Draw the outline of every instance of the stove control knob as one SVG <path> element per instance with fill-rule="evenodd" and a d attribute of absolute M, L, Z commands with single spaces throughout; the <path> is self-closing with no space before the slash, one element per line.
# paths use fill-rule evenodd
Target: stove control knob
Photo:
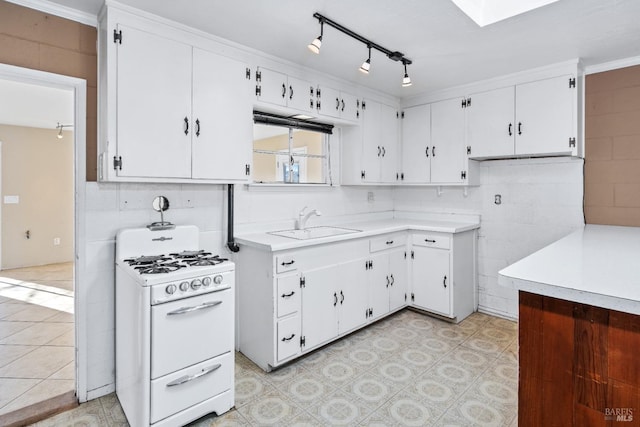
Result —
<path fill-rule="evenodd" d="M 221 284 L 223 280 L 223 276 L 221 275 L 216 275 L 213 280 L 215 284 L 219 285 L 220 284 Z"/>
<path fill-rule="evenodd" d="M 165 290 L 166 290 L 166 293 L 170 295 L 175 293 L 177 289 L 176 285 L 175 284 L 171 284 L 167 286 Z"/>
<path fill-rule="evenodd" d="M 180 283 L 179 287 L 181 291 L 185 292 L 186 291 L 189 289 L 189 283 L 185 281 L 185 282 Z"/>
<path fill-rule="evenodd" d="M 202 285 L 202 284 L 201 280 L 197 279 L 194 279 L 191 283 L 191 288 L 195 290 L 199 289 Z"/>
<path fill-rule="evenodd" d="M 212 281 L 211 277 L 207 277 L 209 276 L 202 278 L 202 282 L 203 286 L 207 287 L 211 285 Z"/>

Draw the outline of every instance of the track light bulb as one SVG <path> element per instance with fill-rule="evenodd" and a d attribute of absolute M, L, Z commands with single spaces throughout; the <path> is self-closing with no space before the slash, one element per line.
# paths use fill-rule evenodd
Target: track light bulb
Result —
<path fill-rule="evenodd" d="M 371 46 L 368 46 L 368 56 L 367 60 L 364 61 L 359 69 L 362 73 L 367 74 L 368 74 L 370 69 L 371 51 Z"/>
<path fill-rule="evenodd" d="M 404 72 L 405 70 L 404 76 L 402 82 L 402 87 L 408 87 L 412 85 L 412 83 L 410 78 L 408 75 L 407 70 L 406 63 L 404 63 Z"/>
<path fill-rule="evenodd" d="M 57 136 L 58 139 L 62 139 L 63 138 L 62 129 L 63 128 L 61 128 L 58 133 Z"/>
<path fill-rule="evenodd" d="M 321 27 L 321 31 L 319 36 L 311 42 L 308 46 L 309 50 L 316 54 L 320 54 L 320 49 L 322 44 L 323 32 L 324 21 L 320 20 Z"/>
<path fill-rule="evenodd" d="M 308 46 L 309 50 L 316 54 L 319 54 L 322 42 L 322 36 L 319 36 L 311 42 Z"/>

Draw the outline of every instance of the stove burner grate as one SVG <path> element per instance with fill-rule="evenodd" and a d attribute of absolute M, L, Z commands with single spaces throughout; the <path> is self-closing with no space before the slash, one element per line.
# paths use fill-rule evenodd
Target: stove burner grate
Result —
<path fill-rule="evenodd" d="M 175 259 L 196 259 L 210 256 L 213 255 L 209 252 L 205 252 L 204 250 L 192 251 L 186 251 L 186 250 L 179 253 L 174 253 L 168 254 Z"/>
<path fill-rule="evenodd" d="M 182 261 L 190 266 L 211 266 L 216 265 L 228 260 L 225 258 L 221 258 L 217 255 L 213 256 L 206 256 L 198 257 L 190 259 L 185 259 Z"/>
<path fill-rule="evenodd" d="M 162 255 L 156 255 L 154 256 L 142 256 L 134 258 L 123 260 L 132 266 L 149 266 L 172 260 Z"/>
<path fill-rule="evenodd" d="M 172 263 L 153 264 L 147 265 L 141 265 L 134 267 L 141 274 L 157 274 L 168 273 L 179 270 L 180 268 L 184 268 L 187 266 L 174 262 Z"/>

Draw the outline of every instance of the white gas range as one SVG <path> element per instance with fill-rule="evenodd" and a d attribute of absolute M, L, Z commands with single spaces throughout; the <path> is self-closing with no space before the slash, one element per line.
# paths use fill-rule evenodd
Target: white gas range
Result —
<path fill-rule="evenodd" d="M 221 414 L 234 407 L 234 264 L 228 260 L 199 249 L 199 229 L 194 226 L 178 226 L 172 227 L 123 229 L 116 236 L 116 392 L 129 422 L 133 426 L 177 426 L 185 424 L 212 412 Z"/>

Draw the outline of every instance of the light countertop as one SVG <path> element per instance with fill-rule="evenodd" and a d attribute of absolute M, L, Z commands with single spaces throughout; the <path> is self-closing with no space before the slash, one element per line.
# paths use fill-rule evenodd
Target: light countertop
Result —
<path fill-rule="evenodd" d="M 640 315 L 640 227 L 629 227 L 598 225 L 586 225 L 585 227 L 507 267 L 499 272 L 499 284 L 508 287 L 533 293 L 610 309 Z"/>
<path fill-rule="evenodd" d="M 336 225 L 341 227 L 359 230 L 359 232 L 319 238 L 300 240 L 269 234 L 265 232 L 255 232 L 248 234 L 241 234 L 234 237 L 237 243 L 271 251 L 278 251 L 337 242 L 395 232 L 411 231 L 424 231 L 450 233 L 458 233 L 479 228 L 479 222 L 462 222 L 438 220 L 406 219 L 394 219 L 384 219 L 372 221 L 352 222 Z"/>

